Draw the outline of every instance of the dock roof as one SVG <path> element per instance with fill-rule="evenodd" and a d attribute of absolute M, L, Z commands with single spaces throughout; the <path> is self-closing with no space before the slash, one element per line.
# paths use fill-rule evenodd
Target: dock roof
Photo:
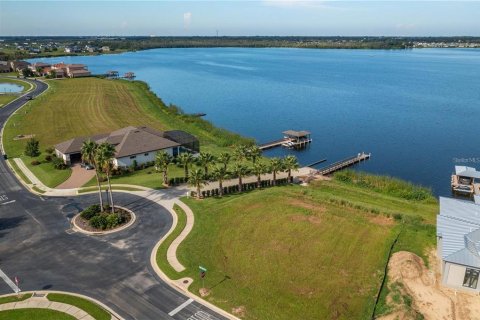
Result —
<path fill-rule="evenodd" d="M 302 131 L 289 130 L 282 132 L 282 133 L 288 136 L 298 137 L 302 137 L 312 134 L 308 131 Z"/>
<path fill-rule="evenodd" d="M 478 171 L 474 168 L 473 167 L 461 166 L 455 166 L 455 171 L 456 175 L 464 177 L 479 179 L 480 179 L 480 171 Z"/>

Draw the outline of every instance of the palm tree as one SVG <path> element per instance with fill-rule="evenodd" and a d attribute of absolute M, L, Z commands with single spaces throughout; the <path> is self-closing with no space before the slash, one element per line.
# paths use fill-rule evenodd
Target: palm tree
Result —
<path fill-rule="evenodd" d="M 256 145 L 252 145 L 248 150 L 248 156 L 250 160 L 251 160 L 253 164 L 255 164 L 257 159 L 261 156 L 262 152 L 260 148 Z"/>
<path fill-rule="evenodd" d="M 97 168 L 97 164 L 95 163 L 95 159 L 96 151 L 98 147 L 97 143 L 91 140 L 86 140 L 88 141 L 84 141 L 81 148 L 81 152 L 82 160 L 84 163 L 86 162 L 94 166 L 95 173 L 99 195 L 100 205 L 102 213 L 103 211 L 103 201 L 100 181 L 99 172 L 99 168 Z"/>
<path fill-rule="evenodd" d="M 209 165 L 213 164 L 215 162 L 215 158 L 211 153 L 205 152 L 200 152 L 199 156 L 197 159 L 199 165 L 204 167 L 205 175 L 208 179 L 208 171 Z"/>
<path fill-rule="evenodd" d="M 227 170 L 227 167 L 231 159 L 231 154 L 226 152 L 224 152 L 220 154 L 217 160 L 219 163 L 223 164 L 225 170 Z"/>
<path fill-rule="evenodd" d="M 173 159 L 171 155 L 163 151 L 161 151 L 156 154 L 155 162 L 155 166 L 157 170 L 162 172 L 163 174 L 163 184 L 168 186 L 168 167 L 170 163 L 171 163 Z"/>
<path fill-rule="evenodd" d="M 232 174 L 239 179 L 239 190 L 240 192 L 243 191 L 243 187 L 242 178 L 248 174 L 248 170 L 249 171 L 247 166 L 241 163 L 236 163 L 233 168 L 232 170 Z"/>
<path fill-rule="evenodd" d="M 270 159 L 270 170 L 273 174 L 273 184 L 275 187 L 276 183 L 276 176 L 278 172 L 283 170 L 284 167 L 282 159 L 275 157 Z"/>
<path fill-rule="evenodd" d="M 212 173 L 216 180 L 218 180 L 219 186 L 219 194 L 221 198 L 223 195 L 223 181 L 227 178 L 229 173 L 228 173 L 227 169 L 223 166 L 218 166 L 214 168 Z"/>
<path fill-rule="evenodd" d="M 292 172 L 292 170 L 296 170 L 299 168 L 299 164 L 297 159 L 296 157 L 292 155 L 289 155 L 285 157 L 283 161 L 284 165 L 284 169 L 287 170 L 288 174 L 288 178 L 287 179 L 289 183 L 293 182 L 293 178 L 291 174 Z"/>
<path fill-rule="evenodd" d="M 204 179 L 204 174 L 202 170 L 197 168 L 198 169 L 193 170 L 190 175 L 188 179 L 189 184 L 194 187 L 196 188 L 197 198 L 197 199 L 201 199 L 200 198 L 201 187 L 209 183 Z"/>
<path fill-rule="evenodd" d="M 189 167 L 192 162 L 193 164 L 194 159 L 192 155 L 189 153 L 181 153 L 177 158 L 177 160 L 178 164 L 184 168 L 185 175 L 185 179 L 188 179 L 189 175 Z"/>
<path fill-rule="evenodd" d="M 114 210 L 113 193 L 111 187 L 110 177 L 111 175 L 111 171 L 113 168 L 113 161 L 115 153 L 115 147 L 107 142 L 103 142 L 103 143 L 99 145 L 96 151 L 96 157 L 95 155 L 96 164 L 102 169 L 105 174 L 107 178 L 108 188 L 108 193 L 110 197 L 111 211 L 114 214 Z"/>
<path fill-rule="evenodd" d="M 253 172 L 257 177 L 257 187 L 260 188 L 261 184 L 261 175 L 266 173 L 268 170 L 267 166 L 263 163 L 259 162 L 260 163 L 255 163 L 253 166 Z"/>
<path fill-rule="evenodd" d="M 248 154 L 248 147 L 244 145 L 238 145 L 240 146 L 236 146 L 233 153 L 234 159 L 239 162 L 241 162 L 247 158 Z"/>

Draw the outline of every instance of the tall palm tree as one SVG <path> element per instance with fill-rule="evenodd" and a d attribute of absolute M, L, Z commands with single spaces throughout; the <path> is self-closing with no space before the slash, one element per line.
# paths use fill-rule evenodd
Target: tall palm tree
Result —
<path fill-rule="evenodd" d="M 222 152 L 218 157 L 217 161 L 222 164 L 223 164 L 225 170 L 227 170 L 227 167 L 231 159 L 231 154 L 227 152 Z"/>
<path fill-rule="evenodd" d="M 212 173 L 216 180 L 218 180 L 219 186 L 219 194 L 221 198 L 223 195 L 223 181 L 227 178 L 229 174 L 227 170 L 224 166 L 218 166 L 214 168 Z"/>
<path fill-rule="evenodd" d="M 276 183 L 276 176 L 278 172 L 282 171 L 284 167 L 282 159 L 275 157 L 270 159 L 270 170 L 273 174 L 273 184 L 275 187 Z"/>
<path fill-rule="evenodd" d="M 205 152 L 200 152 L 200 153 L 197 159 L 199 165 L 203 167 L 204 169 L 205 175 L 208 179 L 208 172 L 209 166 L 215 162 L 215 158 L 211 153 Z"/>
<path fill-rule="evenodd" d="M 257 159 L 261 156 L 262 152 L 260 148 L 256 145 L 252 145 L 248 150 L 248 156 L 250 160 L 251 160 L 253 164 L 255 164 Z"/>
<path fill-rule="evenodd" d="M 200 199 L 200 194 L 202 186 L 203 186 L 209 183 L 204 179 L 204 174 L 202 170 L 197 168 L 198 169 L 193 170 L 190 175 L 188 179 L 189 184 L 194 187 L 196 188 L 196 193 L 197 199 Z"/>
<path fill-rule="evenodd" d="M 82 160 L 84 163 L 86 162 L 94 166 L 95 174 L 99 196 L 101 210 L 103 213 L 103 200 L 100 181 L 99 172 L 100 169 L 98 167 L 95 160 L 96 151 L 98 147 L 97 143 L 91 140 L 86 140 L 88 141 L 84 141 L 81 148 L 81 152 Z"/>
<path fill-rule="evenodd" d="M 171 163 L 173 159 L 171 155 L 163 151 L 161 151 L 156 154 L 155 161 L 155 166 L 157 170 L 162 172 L 163 174 L 163 183 L 164 185 L 168 185 L 168 167 L 170 163 Z"/>
<path fill-rule="evenodd" d="M 292 155 L 289 155 L 285 157 L 283 161 L 284 165 L 284 169 L 287 170 L 288 174 L 288 178 L 287 179 L 289 183 L 293 182 L 292 171 L 293 170 L 297 170 L 299 167 L 299 163 L 296 157 Z"/>
<path fill-rule="evenodd" d="M 184 168 L 185 175 L 185 179 L 188 179 L 189 175 L 189 166 L 193 163 L 194 159 L 191 153 L 180 153 L 182 154 L 178 155 L 177 160 L 178 164 Z"/>
<path fill-rule="evenodd" d="M 252 172 L 257 176 L 257 187 L 260 188 L 261 184 L 261 175 L 267 173 L 268 169 L 268 168 L 265 163 L 260 162 L 253 164 L 253 168 Z"/>
<path fill-rule="evenodd" d="M 243 183 L 242 178 L 246 176 L 248 174 L 248 170 L 249 171 L 247 166 L 241 163 L 236 163 L 233 168 L 232 171 L 233 176 L 237 177 L 239 180 L 239 190 L 240 192 L 243 191 Z"/>
<path fill-rule="evenodd" d="M 236 146 L 233 153 L 234 159 L 239 162 L 241 162 L 247 158 L 248 154 L 248 147 L 244 145 L 238 145 L 240 146 Z"/>
<path fill-rule="evenodd" d="M 113 161 L 115 153 L 115 147 L 107 142 L 103 142 L 103 143 L 99 145 L 96 151 L 96 155 L 95 157 L 97 165 L 102 169 L 105 174 L 107 178 L 108 188 L 108 193 L 110 197 L 111 212 L 114 213 L 113 191 L 112 193 L 110 178 L 113 167 Z"/>

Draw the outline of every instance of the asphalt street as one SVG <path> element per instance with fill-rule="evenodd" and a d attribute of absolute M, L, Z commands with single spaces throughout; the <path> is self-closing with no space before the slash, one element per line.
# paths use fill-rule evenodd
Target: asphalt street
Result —
<path fill-rule="evenodd" d="M 157 241 L 169 230 L 173 219 L 166 209 L 153 202 L 132 194 L 124 193 L 114 193 L 115 202 L 134 211 L 138 218 L 133 225 L 125 230 L 105 236 L 90 236 L 72 231 L 70 221 L 73 216 L 98 199 L 96 194 L 73 197 L 42 197 L 31 194 L 19 183 L 10 171 L 2 157 L 0 161 L 0 269 L 12 279 L 16 276 L 20 279 L 20 288 L 25 291 L 30 290 L 53 290 L 74 292 L 90 296 L 101 301 L 127 319 L 225 319 L 224 317 L 196 302 L 189 303 L 172 316 L 167 315 L 190 299 L 172 288 L 158 277 L 150 265 L 150 254 Z M 27 101 L 22 98 L 0 109 L 0 128 L 8 116 Z M 0 286 L 0 294 L 13 293 L 12 289 L 2 280 Z M 45 84 L 37 81 L 37 87 L 31 95 L 36 96 L 46 89 Z"/>

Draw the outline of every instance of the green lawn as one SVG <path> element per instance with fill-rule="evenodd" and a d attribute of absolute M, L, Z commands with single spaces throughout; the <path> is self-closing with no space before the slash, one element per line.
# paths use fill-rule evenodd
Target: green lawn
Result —
<path fill-rule="evenodd" d="M 6 105 L 18 97 L 17 95 L 9 94 L 0 94 L 0 108 Z"/>
<path fill-rule="evenodd" d="M 174 209 L 177 215 L 178 219 L 176 227 L 172 233 L 164 240 L 158 249 L 156 256 L 156 260 L 158 265 L 163 272 L 169 277 L 175 279 L 180 278 L 180 274 L 175 271 L 167 261 L 167 252 L 168 248 L 173 241 L 177 238 L 186 226 L 186 214 L 178 205 L 174 205 Z"/>
<path fill-rule="evenodd" d="M 222 129 L 216 128 L 208 122 L 198 118 L 179 114 L 174 107 L 166 107 L 161 100 L 150 91 L 145 83 L 136 81 L 110 80 L 94 78 L 83 78 L 81 79 L 68 79 L 60 81 L 49 81 L 50 88 L 46 93 L 31 101 L 11 118 L 5 126 L 4 137 L 4 147 L 10 158 L 22 156 L 27 139 L 14 140 L 15 136 L 33 134 L 40 142 L 40 147 L 42 151 L 51 146 L 74 137 L 91 135 L 110 131 L 131 125 L 136 126 L 149 126 L 160 130 L 179 129 L 189 132 L 200 138 L 202 150 L 218 154 L 220 151 L 229 150 L 228 146 L 250 142 L 246 139 Z M 44 162 L 45 152 L 38 157 L 25 159 L 26 165 L 44 182 L 51 187 L 65 180 L 69 175 L 64 171 L 55 170 L 50 164 L 45 163 L 35 168 L 29 164 L 33 160 Z M 119 178 L 115 183 L 139 184 L 151 187 L 157 187 L 160 180 L 156 175 L 145 175 L 137 171 L 134 175 Z"/>
<path fill-rule="evenodd" d="M 88 300 L 78 297 L 70 295 L 64 294 L 51 293 L 47 295 L 48 300 L 73 305 L 81 309 L 89 314 L 97 320 L 110 320 L 111 318 L 110 313 L 108 312 L 98 305 Z"/>
<path fill-rule="evenodd" d="M 20 294 L 18 297 L 16 294 L 0 298 L 0 304 L 3 304 L 13 302 L 17 302 L 25 300 L 31 297 L 33 295 L 29 293 L 30 294 Z"/>
<path fill-rule="evenodd" d="M 76 319 L 76 318 L 68 314 L 52 310 L 46 309 L 35 309 L 20 309 L 4 311 L 0 311 L 0 320 L 61 320 L 72 320 Z"/>
<path fill-rule="evenodd" d="M 225 197 L 221 199 L 210 198 L 205 200 L 184 199 L 195 213 L 195 226 L 188 238 L 180 246 L 178 256 L 180 261 L 188 269 L 177 276 L 190 276 L 196 280 L 191 287 L 192 292 L 197 293 L 201 285 L 198 270 L 200 264 L 208 269 L 204 285 L 212 291 L 206 299 L 230 312 L 235 308 L 244 307 L 246 319 L 295 319 L 301 315 L 305 319 L 370 319 L 387 260 L 388 251 L 398 233 L 403 230 L 395 250 L 408 249 L 422 256 L 426 247 L 434 245 L 435 238 L 434 219 L 438 206 L 433 196 L 421 201 L 413 201 L 383 193 L 373 189 L 335 180 L 314 182 L 310 187 L 292 186 L 278 187 Z"/>
<path fill-rule="evenodd" d="M 32 183 L 28 177 L 24 174 L 22 170 L 20 170 L 20 169 L 14 160 L 8 160 L 9 164 L 13 167 L 14 171 L 18 174 L 25 183 L 30 184 Z"/>

